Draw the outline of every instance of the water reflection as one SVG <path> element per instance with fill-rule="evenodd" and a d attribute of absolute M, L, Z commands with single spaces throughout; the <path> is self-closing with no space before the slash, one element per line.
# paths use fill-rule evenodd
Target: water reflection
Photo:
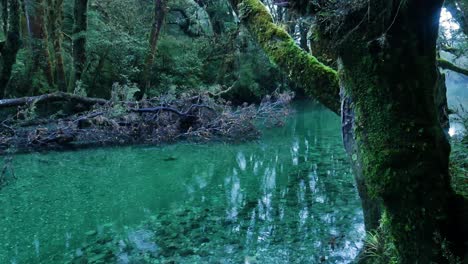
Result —
<path fill-rule="evenodd" d="M 104 233 L 105 223 L 113 223 L 116 239 L 113 245 L 118 249 L 114 261 L 129 264 L 135 256 L 146 252 L 150 256 L 179 263 L 207 263 L 215 261 L 225 263 L 349 263 L 358 252 L 364 232 L 360 205 L 340 139 L 339 119 L 328 111 L 302 106 L 297 114 L 291 118 L 285 127 L 266 131 L 261 141 L 237 145 L 216 144 L 208 145 L 189 145 L 183 144 L 154 148 L 131 148 L 21 156 L 14 158 L 19 181 L 0 192 L 1 214 L 7 216 L 0 220 L 0 229 L 5 234 L 0 239 L 0 263 L 8 263 L 15 260 L 19 263 L 63 263 L 64 255 L 77 248 L 75 255 L 87 256 L 89 250 L 80 245 L 90 237 L 85 232 L 101 227 L 98 233 Z"/>

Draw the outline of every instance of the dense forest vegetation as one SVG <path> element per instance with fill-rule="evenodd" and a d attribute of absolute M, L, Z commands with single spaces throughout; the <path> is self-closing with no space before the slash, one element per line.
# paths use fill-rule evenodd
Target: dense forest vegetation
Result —
<path fill-rule="evenodd" d="M 199 142 L 215 140 L 236 142 L 260 138 L 258 123 L 268 127 L 282 126 L 290 112 L 288 105 L 294 98 L 317 102 L 341 118 L 342 139 L 361 201 L 366 237 L 356 261 L 360 263 L 466 263 L 468 259 L 468 175 L 468 105 L 466 96 L 453 104 L 447 98 L 451 85 L 449 76 L 466 95 L 466 52 L 468 48 L 468 2 L 464 0 L 363 0 L 341 1 L 316 0 L 48 0 L 1 0 L 0 63 L 0 153 L 6 156 L 0 186 L 6 187 L 14 153 L 47 150 L 65 150 L 114 145 L 156 144 L 190 139 Z M 95 263 L 79 257 L 74 263 Z M 461 127 L 457 136 L 452 133 L 455 126 Z"/>
<path fill-rule="evenodd" d="M 227 1 L 208 1 L 204 3 L 189 1 L 92 1 L 19 1 L 4 1 L 3 6 L 3 41 L 6 57 L 2 57 L 2 97 L 16 97 L 41 94 L 57 91 L 83 93 L 92 96 L 109 98 L 114 84 L 127 85 L 130 90 L 137 87 L 140 91 L 138 96 L 154 96 L 167 91 L 181 92 L 192 89 L 208 90 L 220 85 L 228 87 L 234 85 L 232 97 L 240 102 L 256 100 L 286 83 L 285 79 L 260 51 L 259 47 L 251 40 L 247 31 L 239 26 Z"/>

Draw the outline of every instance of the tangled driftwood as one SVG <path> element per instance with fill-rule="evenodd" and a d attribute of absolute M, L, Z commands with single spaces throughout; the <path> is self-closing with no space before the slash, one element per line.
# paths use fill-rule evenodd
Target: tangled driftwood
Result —
<path fill-rule="evenodd" d="M 292 97 L 292 94 L 277 94 L 267 98 L 258 106 L 244 104 L 243 106 L 233 107 L 230 103 L 209 94 L 188 95 L 176 97 L 167 95 L 137 102 L 130 102 L 112 101 L 96 98 L 90 98 L 64 93 L 56 93 L 32 97 L 0 100 L 0 108 L 13 108 L 17 106 L 16 113 L 10 115 L 0 123 L 0 154 L 12 152 L 24 152 L 46 150 L 62 150 L 89 147 L 136 144 L 154 144 L 184 139 L 201 141 L 217 139 L 226 140 L 248 140 L 256 137 L 260 134 L 254 124 L 255 120 L 262 120 L 268 124 L 282 124 L 282 119 L 288 112 L 288 104 Z M 40 104 L 46 104 L 59 101 L 64 101 L 87 105 L 87 110 L 72 114 L 38 116 L 29 114 Z M 24 112 L 30 115 L 20 114 Z"/>

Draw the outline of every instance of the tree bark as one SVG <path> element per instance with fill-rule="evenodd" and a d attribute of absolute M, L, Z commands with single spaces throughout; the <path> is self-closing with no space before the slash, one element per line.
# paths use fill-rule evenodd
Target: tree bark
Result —
<path fill-rule="evenodd" d="M 7 32 L 7 38 L 4 46 L 1 51 L 0 60 L 0 98 L 4 97 L 11 76 L 12 68 L 16 60 L 16 56 L 21 44 L 20 35 L 19 8 L 19 4 L 18 0 L 9 0 L 9 26 Z"/>
<path fill-rule="evenodd" d="M 1 0 L 2 10 L 2 22 L 3 24 L 2 26 L 3 32 L 6 36 L 7 35 L 8 29 L 8 20 L 9 16 L 8 11 L 8 0 Z"/>
<path fill-rule="evenodd" d="M 346 40 L 340 53 L 341 61 L 340 74 L 346 97 L 353 99 L 352 109 L 355 114 L 353 129 L 357 147 L 355 157 L 362 168 L 367 187 L 372 196 L 381 199 L 390 230 L 398 251 L 401 263 L 448 263 L 446 256 L 449 251 L 463 259 L 466 236 L 463 229 L 463 200 L 457 196 L 451 188 L 448 167 L 450 146 L 442 129 L 435 98 L 438 82 L 438 75 L 436 65 L 436 42 L 438 35 L 438 22 L 443 1 L 434 1 L 412 0 L 403 4 L 398 1 L 392 1 L 393 10 L 388 17 L 384 39 L 377 40 L 374 32 L 378 32 L 381 27 L 382 20 L 370 21 L 368 25 Z M 381 10 L 385 4 L 376 2 L 370 7 L 374 10 Z"/>
<path fill-rule="evenodd" d="M 49 88 L 54 86 L 53 69 L 48 44 L 49 46 L 48 34 L 46 24 L 45 25 L 46 19 L 45 4 L 43 0 L 35 0 L 31 7 L 32 11 L 33 12 L 29 12 L 30 18 L 30 22 L 32 37 L 31 43 L 32 45 L 33 67 L 32 68 L 33 73 L 36 73 L 42 71 L 45 77 L 48 84 Z M 36 90 L 33 90 L 32 93 L 36 94 L 40 91 Z"/>
<path fill-rule="evenodd" d="M 86 34 L 88 25 L 87 20 L 88 0 L 74 0 L 74 15 L 73 38 L 73 51 L 74 73 L 74 80 L 69 84 L 74 88 L 76 82 L 81 80 L 85 65 L 86 61 Z"/>
<path fill-rule="evenodd" d="M 9 108 L 31 104 L 45 103 L 49 102 L 66 101 L 73 101 L 87 105 L 91 105 L 98 104 L 102 105 L 108 103 L 109 101 L 104 99 L 78 96 L 73 94 L 66 93 L 60 92 L 56 92 L 58 93 L 45 94 L 37 96 L 17 98 L 11 99 L 6 99 L 0 100 L 0 109 Z"/>
<path fill-rule="evenodd" d="M 51 28 L 51 38 L 53 43 L 55 59 L 55 73 L 56 81 L 59 91 L 65 92 L 67 90 L 67 86 L 63 60 L 62 49 L 63 35 L 62 31 L 63 17 L 63 0 L 53 0 L 52 5 L 50 18 Z"/>
<path fill-rule="evenodd" d="M 164 20 L 166 13 L 164 0 L 154 0 L 154 15 L 149 42 L 149 50 L 145 62 L 144 81 L 145 79 L 145 93 L 147 93 L 151 85 L 151 78 L 150 74 L 156 55 L 157 49 L 157 45 L 159 38 L 160 33 Z"/>

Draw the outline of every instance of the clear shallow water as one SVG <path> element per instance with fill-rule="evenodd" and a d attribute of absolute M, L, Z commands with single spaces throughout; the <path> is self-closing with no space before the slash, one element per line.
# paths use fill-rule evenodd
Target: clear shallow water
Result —
<path fill-rule="evenodd" d="M 160 263 L 172 261 L 176 263 L 350 263 L 359 250 L 364 233 L 362 214 L 352 175 L 341 142 L 339 117 L 328 111 L 308 105 L 298 105 L 297 110 L 284 127 L 265 130 L 261 140 L 240 144 L 215 143 L 202 145 L 192 144 L 178 144 L 160 147 L 136 147 L 89 150 L 74 152 L 22 155 L 14 157 L 14 167 L 17 180 L 0 191 L 0 263 L 62 263 L 73 255 L 82 257 L 78 263 Z M 113 236 L 113 241 L 100 239 L 104 236 Z"/>

